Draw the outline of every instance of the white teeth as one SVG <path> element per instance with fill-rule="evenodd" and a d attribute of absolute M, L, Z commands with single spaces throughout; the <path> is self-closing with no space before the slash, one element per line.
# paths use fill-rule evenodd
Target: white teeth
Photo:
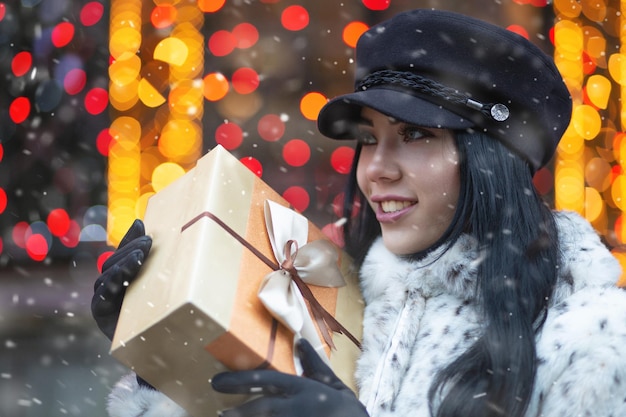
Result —
<path fill-rule="evenodd" d="M 381 202 L 381 205 L 382 211 L 386 213 L 398 211 L 403 209 L 412 205 L 413 203 L 409 201 L 395 201 L 391 200 L 393 201 L 387 201 Z"/>

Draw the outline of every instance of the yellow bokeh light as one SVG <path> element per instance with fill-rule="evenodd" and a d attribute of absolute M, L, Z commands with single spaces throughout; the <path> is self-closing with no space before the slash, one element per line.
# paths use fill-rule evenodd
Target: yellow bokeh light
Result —
<path fill-rule="evenodd" d="M 584 203 L 585 213 L 585 218 L 592 223 L 596 221 L 604 211 L 604 202 L 599 192 L 595 189 L 590 187 L 585 187 L 585 199 Z"/>
<path fill-rule="evenodd" d="M 136 54 L 132 54 L 129 52 L 125 52 L 110 65 L 108 71 L 111 82 L 118 85 L 126 85 L 138 79 L 141 67 L 141 59 Z"/>
<path fill-rule="evenodd" d="M 584 140 L 577 132 L 571 124 L 570 124 L 563 136 L 557 147 L 559 154 L 566 154 L 570 156 L 577 155 L 581 153 L 584 147 Z"/>
<path fill-rule="evenodd" d="M 145 213 L 149 198 L 156 193 L 152 192 L 148 192 L 143 194 L 137 199 L 135 207 L 135 216 L 138 218 L 143 219 Z"/>
<path fill-rule="evenodd" d="M 616 177 L 611 187 L 611 196 L 614 204 L 623 212 L 626 208 L 625 200 L 626 196 L 626 177 L 622 174 Z"/>
<path fill-rule="evenodd" d="M 171 162 L 166 162 L 157 166 L 154 170 L 152 176 L 152 181 L 153 189 L 157 192 L 161 190 L 174 181 L 182 176 L 185 172 L 183 168 L 179 165 L 175 163 Z"/>
<path fill-rule="evenodd" d="M 109 43 L 109 49 L 112 56 L 117 59 L 125 53 L 130 53 L 135 54 L 140 48 L 142 37 L 140 31 L 136 28 L 126 27 L 112 32 Z"/>
<path fill-rule="evenodd" d="M 572 117 L 572 121 L 574 128 L 579 135 L 588 140 L 596 137 L 600 131 L 602 124 L 601 118 L 597 110 L 591 106 L 587 105 L 579 105 L 574 108 Z"/>
<path fill-rule="evenodd" d="M 109 132 L 116 142 L 127 149 L 126 143 L 136 146 L 139 142 L 141 135 L 141 125 L 136 119 L 126 116 L 122 116 L 115 119 L 110 125 Z"/>
<path fill-rule="evenodd" d="M 153 58 L 175 66 L 180 66 L 184 64 L 187 59 L 189 52 L 187 45 L 182 40 L 172 37 L 164 39 L 158 43 L 154 50 Z"/>
<path fill-rule="evenodd" d="M 183 80 L 175 85 L 170 92 L 168 99 L 169 108 L 173 115 L 179 117 L 187 117 L 198 118 L 201 116 L 203 107 L 203 82 L 199 80 Z"/>
<path fill-rule="evenodd" d="M 587 94 L 592 103 L 597 107 L 604 109 L 606 109 L 608 103 L 612 88 L 611 83 L 607 78 L 601 75 L 596 74 L 589 77 L 587 81 Z"/>
<path fill-rule="evenodd" d="M 159 139 L 158 148 L 163 156 L 177 161 L 182 158 L 184 160 L 188 159 L 186 157 L 194 153 L 201 143 L 201 130 L 197 123 L 189 120 L 173 119 L 165 125 Z"/>
<path fill-rule="evenodd" d="M 157 107 L 163 104 L 166 100 L 150 82 L 143 77 L 139 82 L 137 90 L 139 99 L 148 107 Z"/>
<path fill-rule="evenodd" d="M 626 86 L 626 54 L 616 53 L 618 54 L 612 54 L 609 58 L 608 69 L 609 67 L 609 72 L 613 80 L 622 86 Z"/>
<path fill-rule="evenodd" d="M 556 12 L 566 17 L 570 18 L 574 18 L 579 16 L 582 10 L 582 6 L 580 4 L 577 0 L 554 0 L 554 7 Z"/>

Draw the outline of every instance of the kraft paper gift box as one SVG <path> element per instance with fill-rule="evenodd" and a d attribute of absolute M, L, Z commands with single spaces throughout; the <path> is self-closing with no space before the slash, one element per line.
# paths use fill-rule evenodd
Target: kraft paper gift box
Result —
<path fill-rule="evenodd" d="M 153 237 L 152 249 L 139 275 L 127 290 L 111 350 L 112 355 L 187 410 L 194 417 L 209 416 L 243 401 L 245 397 L 218 394 L 210 387 L 210 378 L 219 371 L 265 368 L 296 374 L 293 356 L 293 332 L 273 318 L 256 294 L 267 276 L 277 270 L 280 263 L 270 241 L 274 234 L 266 226 L 266 205 L 270 204 L 283 210 L 289 204 L 225 149 L 218 146 L 198 161 L 195 167 L 149 199 L 144 219 L 147 234 Z M 363 305 L 355 273 L 347 256 L 333 246 L 338 258 L 336 264 L 347 284 L 340 287 L 308 286 L 317 301 L 353 335 L 360 340 Z M 353 373 L 359 349 L 346 335 L 334 333 L 331 340 L 337 349 L 322 345 L 334 371 L 348 386 L 354 388 Z M 304 234 L 306 242 L 330 242 L 321 231 L 305 219 L 309 229 Z M 289 222 L 280 212 L 274 215 L 274 223 Z M 317 342 L 323 340 L 320 327 L 316 326 Z M 313 244 L 298 248 L 302 252 Z M 296 262 L 302 257 L 296 252 Z"/>

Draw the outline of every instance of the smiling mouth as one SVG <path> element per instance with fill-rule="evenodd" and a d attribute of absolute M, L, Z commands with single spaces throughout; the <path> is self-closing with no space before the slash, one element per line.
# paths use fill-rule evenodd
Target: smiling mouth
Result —
<path fill-rule="evenodd" d="M 379 204 L 383 213 L 391 213 L 400 211 L 417 203 L 413 201 L 403 201 L 391 200 L 389 201 L 383 201 Z"/>

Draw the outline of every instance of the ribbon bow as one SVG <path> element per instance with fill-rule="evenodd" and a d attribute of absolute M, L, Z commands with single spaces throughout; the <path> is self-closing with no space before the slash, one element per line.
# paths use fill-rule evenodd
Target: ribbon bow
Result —
<path fill-rule="evenodd" d="M 304 299 L 307 298 L 313 316 L 327 345 L 334 349 L 330 331 L 342 333 L 348 336 L 359 346 L 359 342 L 331 315 L 319 304 L 306 284 L 328 287 L 340 287 L 345 285 L 344 279 L 337 266 L 338 252 L 329 241 L 319 240 L 308 243 L 308 220 L 303 216 L 290 209 L 268 200 L 265 204 L 265 220 L 272 248 L 281 269 L 269 273 L 264 279 L 259 290 L 258 295 L 263 304 L 275 318 L 294 333 L 294 342 L 303 337 L 307 339 L 323 359 L 329 362 Z M 302 374 L 300 362 L 294 352 L 294 363 L 297 373 Z"/>

